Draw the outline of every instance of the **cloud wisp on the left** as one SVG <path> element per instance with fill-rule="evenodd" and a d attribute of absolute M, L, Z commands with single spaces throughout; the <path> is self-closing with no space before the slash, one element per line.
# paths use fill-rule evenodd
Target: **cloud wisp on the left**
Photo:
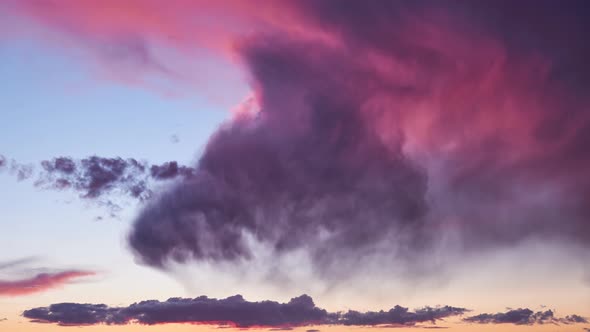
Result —
<path fill-rule="evenodd" d="M 0 278 L 0 297 L 13 297 L 30 295 L 64 287 L 69 283 L 76 282 L 83 279 L 98 274 L 94 271 L 71 269 L 60 270 L 52 269 L 52 271 L 40 272 L 38 268 L 34 269 L 26 267 L 20 269 L 19 274 L 12 271 L 15 267 L 21 267 L 25 264 L 36 261 L 33 257 L 5 262 L 0 262 L 0 271 L 3 275 L 17 274 L 19 278 L 14 278 L 6 279 Z"/>

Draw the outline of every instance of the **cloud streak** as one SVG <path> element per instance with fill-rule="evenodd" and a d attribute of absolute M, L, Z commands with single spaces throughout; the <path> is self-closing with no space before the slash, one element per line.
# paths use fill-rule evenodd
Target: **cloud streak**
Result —
<path fill-rule="evenodd" d="M 421 323 L 429 322 L 433 324 L 442 319 L 463 314 L 467 309 L 451 307 L 425 307 L 414 312 L 399 306 L 387 311 L 361 313 L 354 311 L 343 313 L 330 313 L 323 309 L 316 307 L 312 299 L 306 295 L 299 296 L 285 303 L 271 301 L 249 302 L 239 295 L 221 299 L 214 299 L 203 296 L 194 299 L 172 298 L 165 301 L 144 301 L 125 307 L 110 307 L 103 304 L 91 304 L 63 303 L 27 310 L 22 315 L 34 322 L 49 323 L 70 326 L 94 325 L 99 324 L 117 325 L 135 323 L 150 325 L 170 323 L 187 323 L 238 327 L 242 328 L 257 327 L 286 328 L 302 326 L 334 325 L 363 326 L 391 325 L 412 326 Z"/>
<path fill-rule="evenodd" d="M 51 289 L 58 288 L 71 282 L 76 279 L 94 275 L 95 272 L 71 270 L 69 271 L 65 271 L 53 273 L 41 273 L 31 278 L 18 280 L 0 280 L 0 296 L 23 296 L 43 292 Z"/>

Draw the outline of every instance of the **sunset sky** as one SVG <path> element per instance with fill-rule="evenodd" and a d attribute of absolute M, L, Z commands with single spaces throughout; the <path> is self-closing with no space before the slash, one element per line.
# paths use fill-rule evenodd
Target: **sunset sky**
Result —
<path fill-rule="evenodd" d="M 443 328 L 454 331 L 590 331 L 590 43 L 590 1 L 351 0 L 0 0 L 0 331 L 201 331 L 226 330 L 362 331 Z"/>

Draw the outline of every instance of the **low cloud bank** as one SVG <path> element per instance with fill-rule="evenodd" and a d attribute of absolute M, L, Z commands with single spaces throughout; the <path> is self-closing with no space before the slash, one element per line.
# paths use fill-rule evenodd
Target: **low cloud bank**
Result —
<path fill-rule="evenodd" d="M 287 330 L 297 327 L 330 325 L 353 326 L 400 327 L 418 326 L 428 328 L 441 328 L 435 324 L 451 317 L 462 316 L 471 310 L 465 308 L 449 306 L 427 306 L 413 310 L 397 305 L 388 310 L 362 312 L 351 310 L 339 312 L 330 312 L 317 306 L 308 294 L 296 297 L 285 303 L 267 300 L 256 302 L 245 300 L 240 294 L 222 299 L 209 298 L 205 296 L 194 298 L 171 298 L 165 301 L 150 300 L 138 302 L 125 307 L 111 307 L 104 304 L 64 303 L 53 304 L 24 311 L 23 316 L 36 323 L 52 323 L 63 326 L 82 326 L 103 324 L 110 325 L 140 324 L 151 325 L 174 323 L 184 323 L 243 328 L 270 328 L 274 331 Z M 463 318 L 461 322 L 471 324 L 509 324 L 520 325 L 589 323 L 586 318 L 576 315 L 568 315 L 560 318 L 551 310 L 535 312 L 526 308 L 492 314 L 486 313 Z"/>
<path fill-rule="evenodd" d="M 445 318 L 464 314 L 468 309 L 447 306 L 422 308 L 411 311 L 407 308 L 396 306 L 388 311 L 370 312 L 349 311 L 332 313 L 316 306 L 311 297 L 304 295 L 296 297 L 285 303 L 270 301 L 251 302 L 238 295 L 222 299 L 216 299 L 203 296 L 192 299 L 180 298 L 172 298 L 162 302 L 153 300 L 135 303 L 127 307 L 110 307 L 104 304 L 61 303 L 27 310 L 22 315 L 38 323 L 53 323 L 66 326 L 78 326 L 102 324 L 119 325 L 134 323 L 150 325 L 170 323 L 187 323 L 238 327 L 242 328 L 256 327 L 287 328 L 301 326 L 331 325 L 364 326 L 392 325 L 411 326 L 421 323 L 435 323 Z"/>

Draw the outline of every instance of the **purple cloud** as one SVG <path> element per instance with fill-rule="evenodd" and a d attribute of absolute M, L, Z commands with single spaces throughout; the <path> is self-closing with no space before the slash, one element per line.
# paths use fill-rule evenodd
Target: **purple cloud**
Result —
<path fill-rule="evenodd" d="M 285 12 L 295 17 L 315 38 L 286 33 L 279 27 L 240 40 L 236 51 L 249 75 L 260 112 L 240 113 L 222 125 L 210 139 L 191 177 L 179 181 L 141 209 L 127 240 L 142 263 L 164 269 L 168 262 L 234 262 L 253 258 L 251 239 L 280 255 L 302 249 L 309 255 L 313 270 L 323 277 L 349 275 L 348 266 L 362 264 L 372 255 L 378 255 L 384 266 L 410 266 L 424 263 L 449 233 L 457 239 L 457 250 L 476 252 L 518 244 L 532 238 L 589 246 L 590 154 L 586 148 L 590 124 L 589 102 L 584 89 L 590 68 L 579 54 L 590 54 L 585 38 L 590 27 L 580 14 L 588 9 L 576 2 L 561 7 L 544 0 L 532 14 L 526 4 L 465 2 L 452 6 L 421 2 L 302 1 L 290 3 Z"/>
<path fill-rule="evenodd" d="M 518 325 L 525 325 L 544 324 L 548 323 L 555 324 L 561 323 L 565 324 L 582 323 L 588 323 L 586 318 L 576 315 L 570 315 L 563 317 L 555 317 L 553 310 L 539 311 L 535 312 L 527 308 L 523 309 L 520 308 L 492 314 L 486 313 L 465 318 L 463 320 L 470 323 L 489 324 L 506 324 L 506 323 Z"/>
<path fill-rule="evenodd" d="M 282 330 L 300 326 L 325 325 L 368 326 L 393 325 L 413 326 L 419 323 L 429 322 L 434 323 L 445 318 L 462 315 L 467 309 L 446 306 L 442 307 L 426 307 L 413 312 L 405 308 L 398 306 L 386 312 L 369 312 L 363 313 L 350 311 L 345 313 L 330 313 L 323 309 L 316 307 L 312 299 L 306 295 L 299 296 L 284 304 L 272 301 L 249 302 L 239 295 L 221 299 L 214 299 L 203 296 L 194 299 L 172 298 L 162 302 L 153 300 L 135 303 L 127 307 L 111 307 L 101 304 L 62 303 L 26 310 L 22 315 L 34 322 L 51 323 L 68 326 L 77 326 L 103 324 L 116 325 L 136 323 L 149 325 L 171 323 L 188 323 L 238 327 L 242 328 L 253 327 L 269 327 Z"/>
<path fill-rule="evenodd" d="M 124 159 L 120 157 L 109 158 L 94 156 L 81 159 L 74 159 L 70 157 L 58 157 L 48 160 L 41 161 L 37 169 L 31 164 L 23 164 L 13 160 L 9 162 L 4 156 L 0 155 L 0 170 L 7 167 L 11 174 L 16 176 L 20 180 L 26 180 L 37 175 L 35 183 L 38 188 L 53 190 L 71 190 L 78 193 L 82 199 L 93 200 L 119 195 L 141 200 L 147 200 L 152 194 L 149 182 L 175 179 L 192 176 L 194 169 L 179 164 L 175 161 L 166 162 L 160 165 L 139 161 L 133 158 Z"/>
<path fill-rule="evenodd" d="M 53 288 L 60 287 L 78 278 L 95 275 L 95 272 L 87 271 L 70 270 L 52 273 L 41 273 L 29 278 L 17 280 L 0 280 L 0 296 L 23 296 L 46 291 Z"/>

